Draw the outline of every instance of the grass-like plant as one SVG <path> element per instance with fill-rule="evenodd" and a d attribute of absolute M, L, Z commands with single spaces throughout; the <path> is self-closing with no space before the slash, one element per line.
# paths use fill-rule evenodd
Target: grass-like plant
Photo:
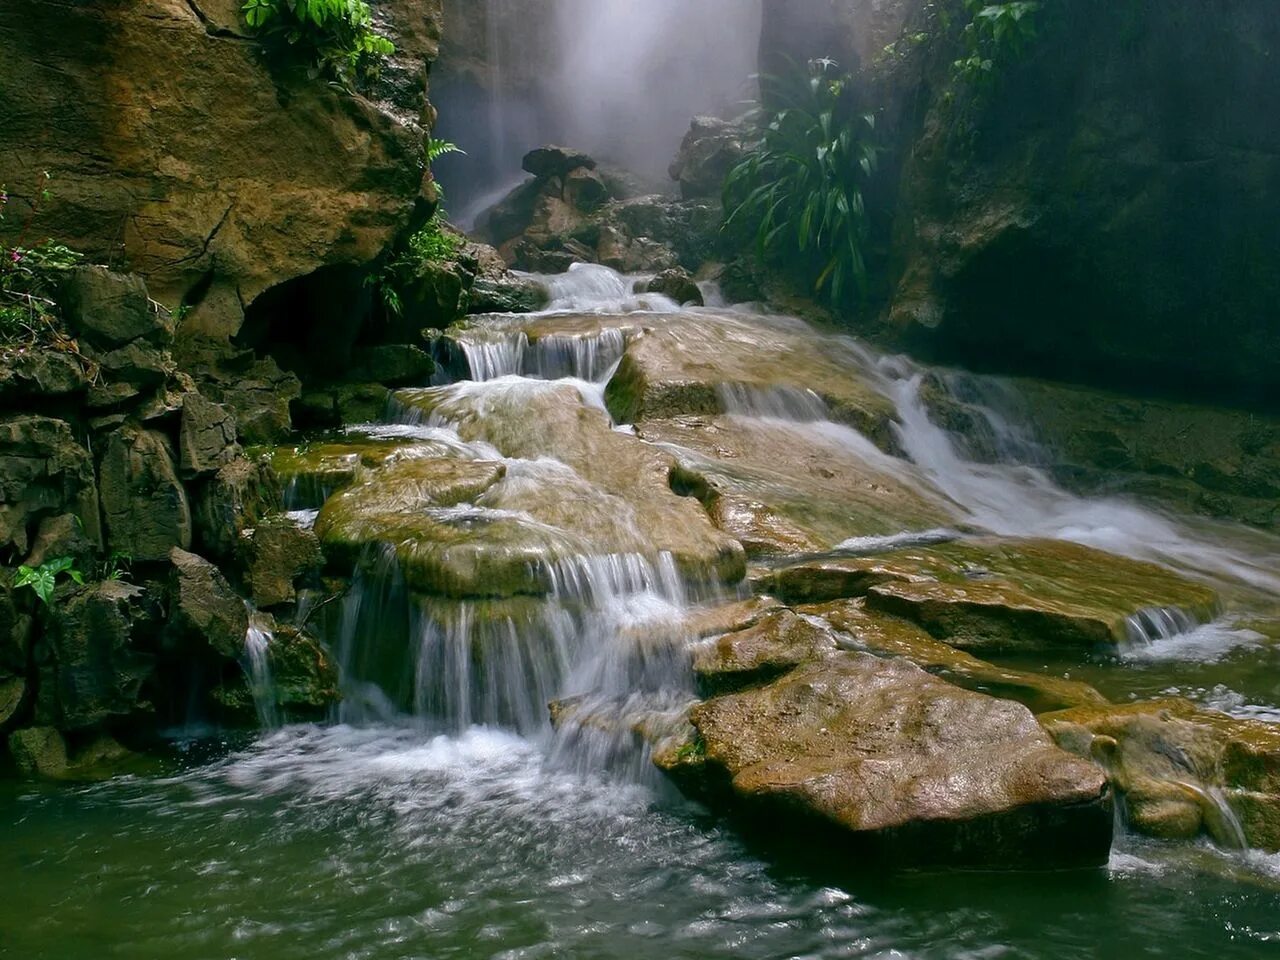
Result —
<path fill-rule="evenodd" d="M 725 229 L 730 235 L 753 234 L 760 260 L 801 276 L 819 293 L 840 305 L 864 293 L 867 279 L 865 252 L 869 226 L 863 191 L 877 164 L 877 149 L 873 142 L 874 116 L 857 109 L 849 76 L 838 73 L 832 60 L 816 60 L 786 76 L 761 78 L 762 104 L 756 115 L 762 130 L 758 146 L 733 168 L 724 185 Z"/>

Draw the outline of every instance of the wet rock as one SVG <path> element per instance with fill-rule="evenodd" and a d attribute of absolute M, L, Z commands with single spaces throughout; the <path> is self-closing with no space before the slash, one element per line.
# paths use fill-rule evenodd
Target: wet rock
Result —
<path fill-rule="evenodd" d="M 79 590 L 51 609 L 48 626 L 39 648 L 40 678 L 38 709 L 40 719 L 64 731 L 92 727 L 111 719 L 126 716 L 150 708 L 141 698 L 144 687 L 154 673 L 153 657 L 145 651 L 158 630 L 159 611 L 141 587 L 116 581 L 104 581 Z"/>
<path fill-rule="evenodd" d="M 44 518 L 40 523 L 29 554 L 24 561 L 27 566 L 38 567 L 49 561 L 61 558 L 70 558 L 76 561 L 77 569 L 88 570 L 96 552 L 96 545 L 89 538 L 80 519 L 75 514 L 60 514 Z"/>
<path fill-rule="evenodd" d="M 874 537 L 944 527 L 955 520 L 949 507 L 916 484 L 901 461 L 888 457 L 865 440 L 834 431 L 831 425 L 781 424 L 756 418 L 684 416 L 666 420 L 644 420 L 635 427 L 638 435 L 671 451 L 680 465 L 673 479 L 674 488 L 700 500 L 718 527 L 738 539 L 752 558 L 827 551 L 852 538 Z"/>
<path fill-rule="evenodd" d="M 178 477 L 171 448 L 166 438 L 156 432 L 126 425 L 108 438 L 101 466 L 101 498 L 109 545 L 114 550 L 128 555 L 137 561 L 157 561 L 165 559 L 173 547 L 188 548 L 192 541 L 192 522 L 186 492 Z"/>
<path fill-rule="evenodd" d="M 222 466 L 242 455 L 237 440 L 237 430 L 234 417 L 224 406 L 210 402 L 198 393 L 187 393 L 183 399 L 180 431 L 179 462 L 182 475 L 187 478 L 207 476 L 217 472 Z"/>
<path fill-rule="evenodd" d="M 845 600 L 822 605 L 798 607 L 796 613 L 819 618 L 839 633 L 842 648 L 860 650 L 882 657 L 901 657 L 957 686 L 1021 703 L 1037 714 L 1085 705 L 1106 704 L 1105 697 L 1088 684 L 1059 677 L 1005 668 L 979 659 L 933 638 L 916 624 L 868 608 L 864 600 Z"/>
<path fill-rule="evenodd" d="M 305 630 L 289 625 L 279 625 L 273 634 L 269 650 L 269 659 L 278 705 L 291 717 L 322 717 L 329 708 L 340 701 L 338 667 L 320 642 Z"/>
<path fill-rule="evenodd" d="M 870 607 L 915 621 L 936 637 L 962 649 L 984 651 L 1020 651 L 1112 649 L 1130 639 L 1130 617 L 1150 608 L 1176 608 L 1204 621 L 1219 607 L 1215 591 L 1164 568 L 1062 541 L 982 539 L 958 541 L 933 547 L 897 550 L 868 557 L 848 557 L 808 560 L 776 571 L 769 589 L 785 599 L 813 602 L 865 595 Z"/>
<path fill-rule="evenodd" d="M 705 642 L 695 647 L 694 670 L 702 688 L 712 693 L 723 693 L 747 687 L 764 685 L 804 664 L 825 659 L 837 650 L 836 638 L 830 629 L 783 609 L 767 615 L 750 627 Z"/>
<path fill-rule="evenodd" d="M 386 416 L 391 390 L 382 384 L 347 384 L 336 387 L 334 393 L 334 402 L 340 424 L 357 424 L 378 422 Z"/>
<path fill-rule="evenodd" d="M 291 431 L 292 427 L 289 404 L 301 394 L 301 386 L 297 377 L 280 369 L 273 359 L 267 358 L 254 363 L 241 377 L 216 387 L 210 398 L 229 407 L 235 416 L 239 434 L 245 443 L 265 443 L 280 439 Z"/>
<path fill-rule="evenodd" d="M 240 533 L 271 513 L 280 511 L 281 503 L 279 483 L 269 464 L 254 462 L 243 458 L 232 461 L 220 469 L 214 476 L 197 487 L 193 507 L 193 522 L 200 549 L 212 556 L 229 560 L 234 554 Z"/>
<path fill-rule="evenodd" d="M 368 381 L 389 386 L 423 385 L 428 382 L 435 369 L 434 361 L 422 348 L 408 344 L 388 344 L 358 349 L 354 352 L 348 376 L 353 381 Z"/>
<path fill-rule="evenodd" d="M 24 678 L 11 676 L 0 676 L 0 730 L 4 730 L 13 724 L 23 706 L 27 689 L 27 683 Z"/>
<path fill-rule="evenodd" d="M 162 347 L 173 339 L 175 324 L 169 312 L 152 303 L 144 281 L 139 275 L 115 273 L 102 266 L 81 266 L 67 271 L 60 286 L 58 298 L 65 319 L 72 331 L 96 345 L 107 348 L 122 346 L 143 337 Z"/>
<path fill-rule="evenodd" d="M 15 403 L 21 401 L 35 401 L 68 396 L 85 392 L 89 386 L 89 380 L 81 361 L 70 353 L 50 348 L 30 348 L 0 347 L 0 403 Z"/>
<path fill-rule="evenodd" d="M 674 459 L 652 446 L 613 429 L 605 412 L 586 403 L 577 389 L 553 382 L 496 383 L 421 391 L 401 391 L 399 401 L 423 414 L 434 414 L 455 425 L 463 440 L 488 442 L 505 456 L 531 460 L 554 458 L 567 468 L 562 476 L 548 477 L 541 484 L 505 484 L 484 500 L 487 506 L 525 512 L 570 537 L 581 553 L 667 552 L 687 576 L 734 583 L 744 576 L 745 560 L 740 544 L 715 529 L 698 503 L 675 494 L 669 485 Z"/>
<path fill-rule="evenodd" d="M 0 673 L 25 675 L 28 671 L 31 634 L 33 626 L 33 618 L 17 601 L 13 589 L 14 570 L 0 568 Z"/>
<path fill-rule="evenodd" d="M 142 341 L 135 341 L 106 352 L 86 350 L 86 355 L 97 364 L 102 377 L 107 384 L 122 383 L 141 389 L 151 388 L 162 384 L 176 373 L 176 367 L 168 350 Z"/>
<path fill-rule="evenodd" d="M 1024 706 L 954 687 L 902 659 L 884 660 L 864 654 L 843 653 L 798 668 L 766 687 L 713 699 L 693 708 L 690 717 L 698 735 L 689 751 L 668 750 L 657 757 L 660 766 L 679 770 L 686 781 L 699 769 L 705 787 L 727 789 L 734 803 L 753 813 L 806 831 L 819 824 L 860 851 L 884 855 L 896 864 L 943 863 L 974 866 L 1093 866 L 1105 863 L 1111 845 L 1111 814 L 1105 803 L 1106 781 L 1097 767 L 1056 747 Z"/>
<path fill-rule="evenodd" d="M 60 779 L 67 775 L 69 766 L 66 745 L 61 735 L 55 728 L 45 726 L 21 729 L 9 735 L 8 745 L 19 771 L 27 775 L 36 775 L 51 779 Z"/>
<path fill-rule="evenodd" d="M 499 278 L 478 277 L 470 291 L 469 312 L 473 314 L 490 313 L 531 313 L 542 309 L 549 302 L 549 292 L 540 282 L 529 278 L 509 274 Z"/>
<path fill-rule="evenodd" d="M 170 577 L 170 605 L 167 643 L 172 647 L 200 650 L 208 649 L 225 659 L 238 660 L 243 654 L 249 620 L 245 602 L 234 592 L 224 576 L 213 564 L 196 555 L 174 548 L 169 555 L 172 566 Z"/>
<path fill-rule="evenodd" d="M 309 574 L 317 574 L 324 560 L 315 533 L 300 528 L 285 516 L 267 517 L 240 535 L 238 556 L 253 603 L 261 610 L 295 601 L 296 597 L 295 582 Z"/>
<path fill-rule="evenodd" d="M 34 525 L 45 516 L 70 512 L 80 518 L 87 536 L 95 545 L 101 543 L 97 485 L 90 453 L 76 439 L 69 423 L 43 416 L 19 416 L 0 421 L 0 545 L 19 555 L 27 554 Z"/>
<path fill-rule="evenodd" d="M 445 455 L 449 451 L 446 446 L 430 442 L 408 440 L 399 437 L 365 438 L 353 434 L 347 442 L 318 442 L 275 448 L 260 454 L 288 493 L 290 500 L 301 506 L 320 507 L 330 496 L 354 482 L 367 470 L 405 460 L 422 459 Z"/>
<path fill-rule="evenodd" d="M 680 305 L 704 306 L 704 300 L 701 290 L 687 271 L 680 268 L 671 268 L 656 275 L 647 285 L 648 292 L 666 295 Z"/>
<path fill-rule="evenodd" d="M 1280 731 L 1271 723 L 1237 718 L 1200 708 L 1182 699 L 1114 705 L 1091 705 L 1042 716 L 1040 721 L 1063 748 L 1099 763 L 1124 799 L 1128 821 L 1137 831 L 1166 839 L 1188 839 L 1203 832 L 1230 849 L 1243 843 L 1274 852 L 1280 850 Z"/>
<path fill-rule="evenodd" d="M 597 209 L 610 198 L 609 188 L 601 175 L 590 169 L 578 168 L 565 175 L 562 192 L 563 199 L 577 210 L 590 211 Z"/>
<path fill-rule="evenodd" d="M 743 124 L 723 120 L 715 117 L 700 116 L 694 118 L 669 171 L 670 178 L 679 182 L 682 196 L 687 199 L 704 197 L 719 199 L 726 178 L 733 167 L 746 155 L 751 134 Z"/>
<path fill-rule="evenodd" d="M 554 145 L 547 145 L 531 151 L 522 159 L 522 169 L 540 179 L 561 178 L 576 170 L 582 169 L 593 170 L 596 166 L 596 161 L 589 156 L 573 149 Z"/>

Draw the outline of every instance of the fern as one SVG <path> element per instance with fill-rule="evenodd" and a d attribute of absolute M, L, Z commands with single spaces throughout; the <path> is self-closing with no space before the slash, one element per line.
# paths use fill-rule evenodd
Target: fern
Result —
<path fill-rule="evenodd" d="M 395 52 L 394 43 L 374 30 L 371 7 L 363 0 L 247 0 L 241 7 L 246 23 L 267 41 L 280 42 L 301 52 L 312 60 L 314 75 L 327 75 L 348 86 L 376 74 L 382 59 Z"/>

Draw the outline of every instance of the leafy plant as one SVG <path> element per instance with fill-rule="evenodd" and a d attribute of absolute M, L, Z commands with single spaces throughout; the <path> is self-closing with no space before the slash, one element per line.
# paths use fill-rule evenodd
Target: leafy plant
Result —
<path fill-rule="evenodd" d="M 84 584 L 83 574 L 76 568 L 74 558 L 63 557 L 48 561 L 38 567 L 34 568 L 24 565 L 19 566 L 18 575 L 14 583 L 15 588 L 29 587 L 46 606 L 51 603 L 58 576 L 64 573 L 77 584 Z"/>
<path fill-rule="evenodd" d="M 60 243 L 47 239 L 33 246 L 26 246 L 41 206 L 51 198 L 49 173 L 42 171 L 38 176 L 26 216 L 15 242 L 0 246 L 0 341 L 11 342 L 25 337 L 30 340 L 45 339 L 76 353 L 74 342 L 60 332 L 55 323 L 56 309 L 52 297 L 57 284 L 57 273 L 74 266 L 83 259 L 81 254 Z M 0 222 L 5 221 L 11 199 L 6 189 L 0 186 Z"/>
<path fill-rule="evenodd" d="M 964 0 L 964 6 L 971 19 L 963 28 L 962 35 L 966 55 L 954 62 L 953 67 L 958 76 L 970 82 L 980 83 L 990 80 L 1002 65 L 1014 62 L 1023 56 L 1037 36 L 1036 15 L 1042 4 L 1037 0 L 1015 0 L 1011 2 L 991 3 L 986 0 Z"/>
<path fill-rule="evenodd" d="M 763 122 L 760 144 L 732 169 L 724 185 L 725 231 L 753 231 L 759 258 L 799 273 L 818 291 L 838 303 L 865 292 L 867 275 L 864 251 L 869 225 L 862 191 L 876 168 L 878 150 L 873 143 L 874 116 L 857 110 L 849 76 L 835 73 L 833 60 L 812 60 L 807 69 L 783 78 L 762 77 L 762 101 L 771 107 L 759 115 Z"/>
<path fill-rule="evenodd" d="M 442 211 L 438 211 L 407 241 L 404 251 L 390 261 L 379 274 L 370 279 L 377 286 L 380 299 L 387 313 L 393 316 L 400 316 L 404 312 L 400 291 L 411 282 L 414 275 L 424 263 L 442 263 L 455 259 L 466 242 L 461 235 L 446 228 L 447 224 Z"/>
<path fill-rule="evenodd" d="M 242 8 L 246 24 L 269 41 L 281 42 L 312 60 L 312 76 L 326 75 L 348 86 L 376 74 L 382 59 L 396 52 L 394 44 L 374 29 L 371 7 L 363 0 L 246 0 Z"/>

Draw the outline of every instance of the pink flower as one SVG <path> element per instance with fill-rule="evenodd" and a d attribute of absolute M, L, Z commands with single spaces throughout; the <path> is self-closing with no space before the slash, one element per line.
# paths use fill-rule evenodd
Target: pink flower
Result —
<path fill-rule="evenodd" d="M 16 264 L 22 260 L 22 255 L 16 248 L 11 251 L 10 257 L 11 261 Z"/>

